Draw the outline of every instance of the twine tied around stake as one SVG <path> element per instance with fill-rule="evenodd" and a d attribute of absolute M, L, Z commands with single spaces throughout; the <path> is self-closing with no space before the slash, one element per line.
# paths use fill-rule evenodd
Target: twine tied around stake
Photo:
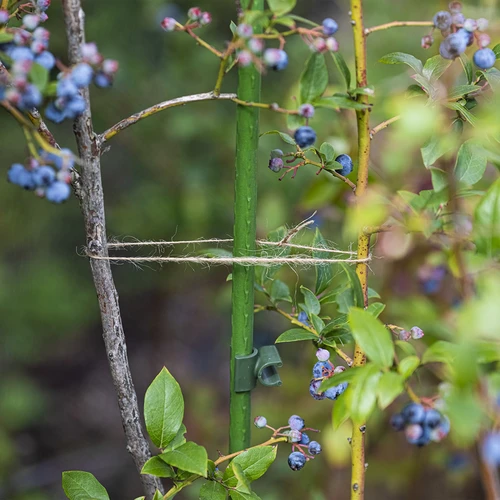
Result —
<path fill-rule="evenodd" d="M 134 264 L 154 262 L 159 263 L 183 263 L 207 265 L 228 265 L 237 264 L 245 266 L 271 266 L 279 264 L 287 264 L 293 266 L 303 267 L 336 263 L 342 263 L 353 264 L 370 262 L 372 259 L 371 255 L 363 259 L 355 259 L 356 252 L 335 249 L 323 246 L 317 247 L 290 243 L 291 239 L 302 229 L 315 222 L 309 218 L 290 230 L 281 241 L 256 240 L 256 246 L 261 247 L 288 248 L 315 253 L 343 255 L 347 258 L 321 257 L 315 257 L 304 254 L 284 255 L 279 253 L 275 255 L 237 256 L 232 255 L 208 256 L 204 255 L 156 256 L 136 256 L 132 257 L 120 256 L 102 256 L 86 251 L 88 257 L 98 260 L 106 260 L 116 263 L 122 262 Z M 231 238 L 223 239 L 211 238 L 204 239 L 181 241 L 113 241 L 107 244 L 107 248 L 121 250 L 137 247 L 147 247 L 166 248 L 181 245 L 187 246 L 197 244 L 214 244 L 231 243 L 235 240 Z"/>

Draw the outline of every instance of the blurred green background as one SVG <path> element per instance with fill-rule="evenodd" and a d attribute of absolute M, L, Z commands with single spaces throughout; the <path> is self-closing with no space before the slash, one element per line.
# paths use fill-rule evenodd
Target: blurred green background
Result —
<path fill-rule="evenodd" d="M 93 472 L 114 498 L 131 499 L 141 494 L 139 480 L 127 452 L 101 338 L 99 315 L 88 263 L 78 252 L 85 241 L 79 206 L 74 197 L 62 207 L 53 205 L 7 183 L 0 182 L 0 486 L 1 500 L 57 500 L 65 497 L 60 486 L 61 470 L 78 469 Z M 232 232 L 232 215 L 235 133 L 235 105 L 229 102 L 203 102 L 165 111 L 114 137 L 102 161 L 109 237 L 147 240 L 228 237 Z M 140 402 L 153 378 L 165 364 L 181 384 L 185 398 L 188 438 L 206 446 L 212 457 L 227 447 L 230 310 L 230 287 L 225 269 L 149 265 L 112 267 L 120 297 L 132 371 Z M 158 25 L 165 15 L 184 20 L 189 1 L 143 0 L 139 2 L 85 0 L 88 41 L 96 41 L 104 55 L 119 60 L 120 68 L 113 90 L 92 89 L 92 108 L 96 131 L 102 131 L 124 117 L 160 101 L 212 89 L 218 69 L 217 60 L 182 33 L 164 33 Z M 349 499 L 349 427 L 331 431 L 331 402 L 315 402 L 308 394 L 309 373 L 314 363 L 314 347 L 304 349 L 292 344 L 281 347 L 283 387 L 276 389 L 256 388 L 252 414 L 266 416 L 271 425 L 282 425 L 293 412 L 304 416 L 308 424 L 323 431 L 319 439 L 325 452 L 300 473 L 291 472 L 286 463 L 287 450 L 283 448 L 269 473 L 255 485 L 256 492 L 264 499 Z M 482 494 L 474 454 L 447 442 L 422 449 L 411 447 L 387 426 L 389 411 L 371 418 L 368 443 L 367 499 L 426 498 L 478 499 Z M 350 196 L 346 185 L 311 170 L 281 181 L 267 167 L 269 149 L 283 146 L 276 136 L 264 136 L 260 146 L 258 229 L 260 238 L 282 224 L 293 226 L 318 209 L 320 229 L 326 237 L 344 249 L 353 242 L 343 231 L 344 212 Z M 386 240 L 380 253 L 387 258 L 373 263 L 371 281 L 388 305 L 384 316 L 407 327 L 417 324 L 426 330 L 425 342 L 443 336 L 440 324 L 456 295 L 452 283 L 438 296 L 423 295 L 416 274 L 434 248 L 416 237 L 408 241 Z M 422 59 L 437 53 L 437 45 L 425 52 L 419 45 L 426 29 L 408 28 L 375 33 L 369 37 L 369 82 L 376 87 L 373 126 L 394 114 L 400 96 L 412 81 L 405 67 L 387 66 L 376 62 L 385 54 L 396 50 L 411 53 Z M 409 121 L 373 139 L 372 182 L 390 194 L 402 188 L 413 192 L 430 187 L 430 176 L 423 167 L 417 143 L 402 144 L 400 134 L 412 135 Z M 309 49 L 298 37 L 286 44 L 291 63 L 286 71 L 264 75 L 262 100 L 293 108 L 297 82 Z M 366 0 L 366 26 L 397 20 L 428 20 L 448 2 Z M 322 141 L 329 140 L 339 153 L 357 153 L 354 112 L 319 110 L 312 123 Z M 352 69 L 353 57 L 348 1 L 299 0 L 296 13 L 318 22 L 328 16 L 338 20 L 340 49 Z M 221 48 L 229 36 L 229 22 L 236 19 L 233 1 L 206 0 L 198 5 L 213 14 L 213 24 L 203 29 L 204 38 Z M 0 113 L 2 171 L 28 155 L 21 129 L 6 113 Z M 288 325 L 270 312 L 256 316 L 255 344 L 270 344 Z M 62 61 L 66 61 L 64 32 L 59 1 L 53 0 L 46 27 L 52 31 L 51 49 Z M 465 6 L 467 16 L 495 18 L 496 1 L 472 1 Z M 261 131 L 287 128 L 283 116 L 261 112 Z M 51 126 L 60 144 L 76 150 L 70 125 Z M 331 91 L 345 90 L 331 59 Z M 418 381 L 420 391 L 424 393 L 437 381 L 431 375 Z M 223 91 L 234 91 L 237 81 L 233 72 L 225 81 Z M 196 486 L 185 490 L 179 498 L 197 498 Z M 255 443 L 267 439 L 266 430 L 254 430 Z M 290 271 L 282 275 L 293 287 L 299 279 Z M 493 45 L 500 40 L 499 32 L 490 29 Z M 312 270 L 299 273 L 306 282 L 314 274 Z"/>

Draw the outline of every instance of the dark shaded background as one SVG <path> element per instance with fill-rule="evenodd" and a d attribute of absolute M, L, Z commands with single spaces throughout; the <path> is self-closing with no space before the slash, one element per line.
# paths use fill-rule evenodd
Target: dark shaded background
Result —
<path fill-rule="evenodd" d="M 85 241 L 77 199 L 58 207 L 0 181 L 0 476 L 0 498 L 12 500 L 57 500 L 65 497 L 60 486 L 61 470 L 78 469 L 94 472 L 113 498 L 131 499 L 141 494 L 139 481 L 125 444 L 100 333 L 98 310 L 87 261 L 78 252 Z M 102 161 L 109 236 L 148 239 L 226 237 L 232 233 L 232 218 L 235 106 L 227 102 L 206 102 L 168 110 L 133 127 L 113 139 Z M 227 447 L 230 313 L 230 286 L 225 268 L 204 269 L 176 266 L 113 267 L 120 296 L 132 370 L 140 402 L 147 387 L 164 363 L 179 381 L 186 400 L 186 423 L 189 438 L 207 447 L 211 456 Z M 166 14 L 183 19 L 190 2 L 86 0 L 88 40 L 97 42 L 104 55 L 120 60 L 120 69 L 113 90 L 92 89 L 95 129 L 100 132 L 122 118 L 159 101 L 186 94 L 210 91 L 215 81 L 218 61 L 186 35 L 163 33 L 158 24 Z M 266 415 L 271 424 L 283 424 L 291 413 L 298 413 L 324 432 L 320 436 L 325 452 L 301 473 L 292 473 L 285 464 L 288 451 L 283 448 L 271 470 L 255 487 L 264 500 L 349 498 L 348 426 L 333 434 L 331 427 L 331 403 L 311 400 L 307 388 L 315 351 L 288 345 L 279 348 L 285 363 L 281 373 L 284 385 L 278 389 L 256 388 L 253 413 Z M 417 450 L 388 429 L 386 413 L 373 416 L 368 441 L 368 499 L 425 498 L 476 499 L 482 497 L 473 455 L 454 447 L 450 442 Z M 343 248 L 351 243 L 342 237 L 343 212 L 349 194 L 345 185 L 308 170 L 280 183 L 266 167 L 268 150 L 281 144 L 273 135 L 261 140 L 259 182 L 258 230 L 261 237 L 281 224 L 294 225 L 319 209 L 322 233 Z M 426 339 L 440 338 L 439 320 L 453 297 L 452 285 L 444 297 L 425 297 L 418 288 L 416 273 L 430 249 L 416 239 L 402 256 L 373 264 L 372 285 L 382 292 L 392 321 L 416 322 L 426 330 Z M 381 56 L 397 49 L 423 58 L 436 54 L 436 46 L 426 53 L 419 47 L 423 29 L 412 28 L 376 33 L 369 38 L 369 80 L 377 89 L 373 125 L 394 114 L 390 95 L 400 93 L 411 82 L 405 69 L 376 63 Z M 430 179 L 415 147 L 399 170 L 384 171 L 383 159 L 393 147 L 382 133 L 373 143 L 373 181 L 393 192 L 402 188 L 415 191 L 430 186 Z M 264 75 L 263 100 L 293 107 L 292 96 L 309 49 L 297 38 L 287 44 L 291 62 L 287 71 Z M 428 20 L 446 2 L 426 1 L 366 0 L 366 23 L 371 26 L 392 20 Z M 322 141 L 328 138 L 339 152 L 355 154 L 355 125 L 352 112 L 319 111 L 313 123 Z M 352 68 L 352 42 L 347 1 L 301 0 L 296 12 L 319 22 L 328 15 L 338 19 L 341 51 Z M 0 113 L 2 170 L 27 156 L 22 131 L 6 113 Z M 199 6 L 213 13 L 214 23 L 203 30 L 206 38 L 220 47 L 228 37 L 230 20 L 235 18 L 233 1 L 207 1 Z M 269 312 L 256 316 L 256 344 L 271 343 L 288 325 Z M 51 50 L 65 61 L 65 43 L 59 1 L 53 1 L 47 26 L 52 32 Z M 69 124 L 51 127 L 61 145 L 76 149 Z M 491 17 L 496 1 L 470 3 L 469 15 Z M 263 111 L 261 129 L 287 129 L 283 118 Z M 332 91 L 342 90 L 342 82 L 331 63 Z M 225 92 L 236 89 L 234 73 L 224 83 Z M 191 487 L 178 498 L 197 498 L 196 487 Z M 255 443 L 268 438 L 265 431 L 254 430 Z M 283 274 L 293 286 L 297 280 L 292 273 Z M 434 380 L 421 379 L 423 390 Z M 313 272 L 301 272 L 307 282 Z"/>

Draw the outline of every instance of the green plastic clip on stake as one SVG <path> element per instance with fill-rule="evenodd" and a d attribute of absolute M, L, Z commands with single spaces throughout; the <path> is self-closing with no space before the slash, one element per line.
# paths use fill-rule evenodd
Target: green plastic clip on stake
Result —
<path fill-rule="evenodd" d="M 257 379 L 263 385 L 268 387 L 281 386 L 282 382 L 277 369 L 282 367 L 282 361 L 276 346 L 272 345 L 270 346 L 264 346 L 259 349 L 254 348 L 251 354 L 246 356 L 242 355 L 235 357 L 235 373 L 234 388 L 235 392 L 248 392 L 252 390 L 256 387 Z"/>

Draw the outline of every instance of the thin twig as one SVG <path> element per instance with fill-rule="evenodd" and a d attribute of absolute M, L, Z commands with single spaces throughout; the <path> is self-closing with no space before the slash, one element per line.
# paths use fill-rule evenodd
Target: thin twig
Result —
<path fill-rule="evenodd" d="M 114 283 L 109 261 L 91 259 L 90 266 L 100 308 L 104 343 L 117 398 L 128 450 L 132 456 L 139 473 L 151 454 L 148 443 L 143 433 L 138 403 L 128 361 L 126 343 L 122 323 L 117 291 Z M 93 129 L 88 88 L 81 93 L 86 101 L 86 111 L 74 121 L 74 130 L 80 157 L 84 163 L 81 172 L 81 192 L 80 203 L 85 225 L 88 249 L 94 254 L 100 256 L 107 256 L 106 228 L 103 191 L 100 168 L 100 151 L 98 139 Z M 84 25 L 84 15 L 80 0 L 62 0 L 68 42 L 69 62 L 75 64 L 81 61 L 81 45 L 85 42 Z M 147 498 L 152 498 L 157 490 L 164 491 L 160 479 L 149 475 L 140 475 Z"/>
<path fill-rule="evenodd" d="M 372 139 L 374 135 L 378 133 L 380 131 L 386 128 L 391 124 L 395 122 L 401 118 L 401 117 L 402 116 L 398 115 L 382 122 L 381 123 L 370 130 L 370 138 Z"/>
<path fill-rule="evenodd" d="M 365 29 L 364 32 L 365 35 L 368 35 L 374 32 L 388 29 L 396 27 L 415 26 L 434 26 L 434 23 L 431 21 L 395 21 L 391 22 Z"/>
<path fill-rule="evenodd" d="M 276 103 L 265 103 L 249 102 L 241 100 L 237 98 L 233 98 L 232 101 L 240 105 L 244 106 L 253 107 L 257 107 L 270 110 L 279 113 L 291 115 L 298 115 L 298 110 L 290 110 L 283 108 L 279 107 Z"/>
<path fill-rule="evenodd" d="M 132 125 L 146 118 L 171 107 L 181 106 L 188 103 L 211 100 L 231 100 L 235 98 L 237 94 L 221 94 L 217 96 L 212 92 L 190 95 L 177 98 L 162 102 L 145 109 L 126 118 L 117 123 L 98 136 L 98 140 L 97 141 L 100 146 L 105 142 Z"/>

